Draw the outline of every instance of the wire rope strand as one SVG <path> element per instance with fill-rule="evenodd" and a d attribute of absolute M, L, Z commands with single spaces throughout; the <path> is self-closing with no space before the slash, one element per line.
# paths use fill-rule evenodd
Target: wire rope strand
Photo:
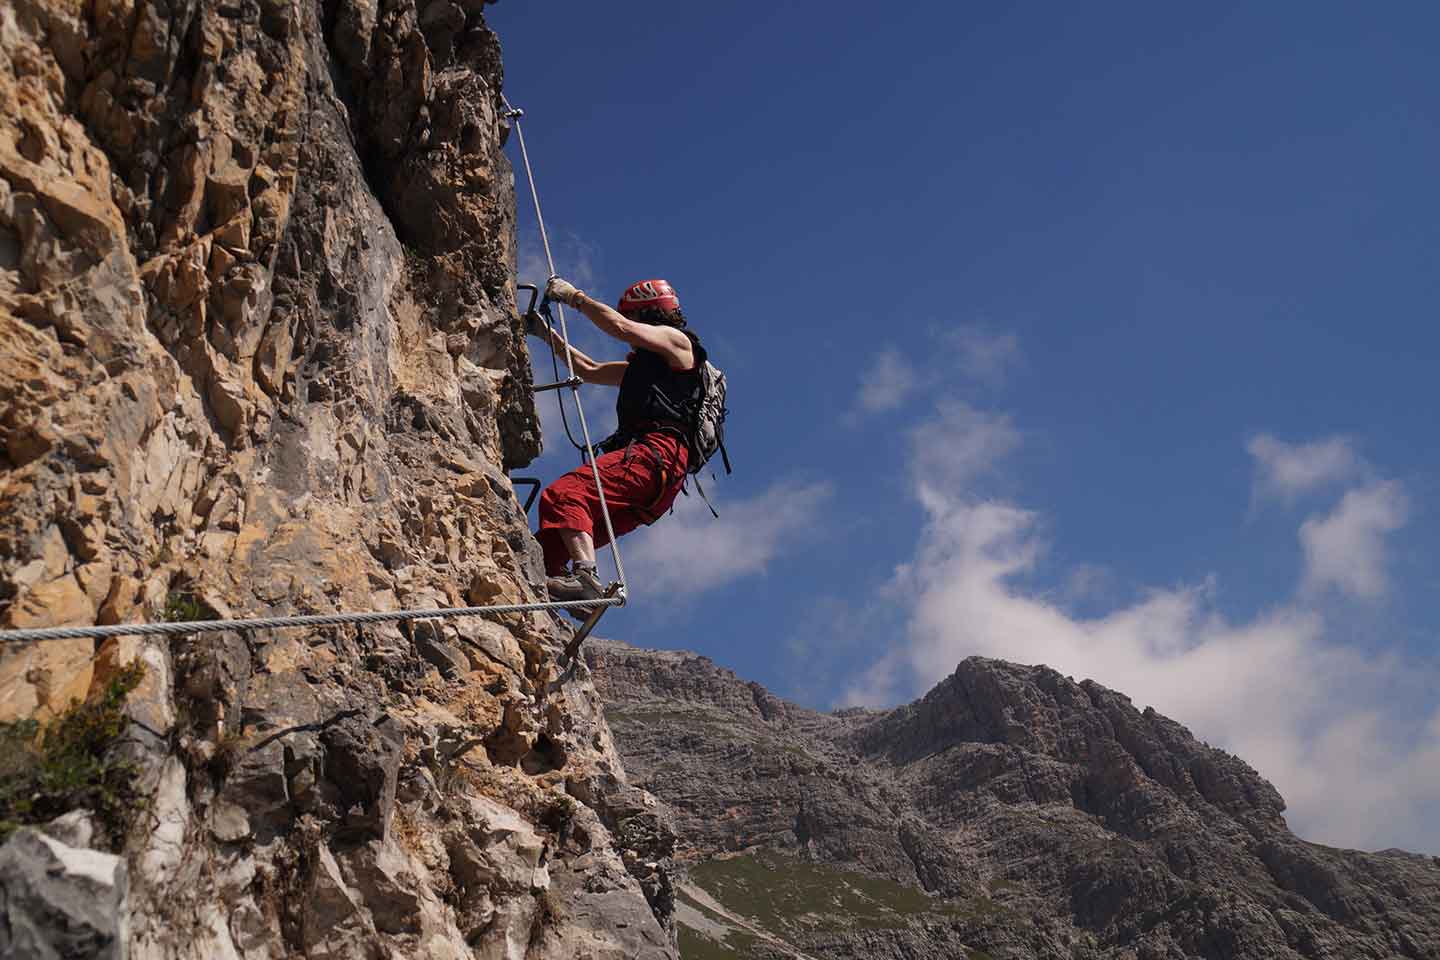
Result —
<path fill-rule="evenodd" d="M 550 601 L 455 608 L 439 608 L 396 611 L 376 611 L 239 619 L 178 622 L 148 622 L 115 625 L 35 628 L 0 631 L 0 644 L 18 642 L 69 639 L 103 639 L 117 636 L 178 635 L 232 631 L 376 623 L 424 619 L 445 619 L 496 614 L 584 609 L 591 610 L 625 605 L 625 597 L 621 595 L 590 600 Z"/>
<path fill-rule="evenodd" d="M 578 386 L 571 386 L 586 451 L 597 491 L 601 512 L 623 597 L 628 591 L 628 584 L 600 476 Z M 520 119 L 522 112 L 517 110 L 502 96 L 502 103 L 514 124 L 549 271 L 552 278 L 556 272 L 537 188 Z M 572 350 L 569 339 L 566 315 L 563 304 L 556 304 L 565 350 L 566 367 L 570 378 L 575 378 Z"/>
<path fill-rule="evenodd" d="M 556 273 L 546 228 L 541 211 L 541 206 L 520 118 L 524 112 L 515 108 L 502 94 L 502 104 L 515 129 L 530 192 L 549 273 L 552 277 Z M 571 434 L 563 400 L 563 393 L 557 391 L 557 402 L 567 439 L 582 454 L 582 463 L 587 453 Z M 566 338 L 566 363 L 570 378 L 574 376 L 569 342 Z M 564 316 L 563 305 L 556 305 L 561 315 L 562 331 L 564 327 Z M 577 395 L 572 397 L 578 410 L 580 403 Z M 552 363 L 556 360 L 552 349 Z M 557 366 L 555 379 L 559 379 Z M 593 460 L 593 451 L 589 455 Z"/>
<path fill-rule="evenodd" d="M 575 450 L 581 454 L 583 464 L 586 453 L 584 446 L 575 439 L 571 431 L 563 400 L 564 390 L 556 390 L 555 394 L 564 432 L 567 439 Z M 560 372 L 557 355 L 551 348 L 552 369 L 555 381 L 559 382 L 562 378 Z"/>

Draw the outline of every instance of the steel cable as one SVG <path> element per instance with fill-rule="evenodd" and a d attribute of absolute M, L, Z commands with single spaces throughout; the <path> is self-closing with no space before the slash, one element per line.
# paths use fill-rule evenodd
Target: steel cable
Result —
<path fill-rule="evenodd" d="M 602 515 L 621 590 L 620 598 L 628 596 L 628 584 L 602 484 L 586 419 L 577 386 L 571 386 L 587 455 L 596 487 Z M 514 124 L 550 275 L 557 276 L 542 212 L 535 179 L 520 119 L 523 114 L 502 97 L 507 116 Z M 573 359 L 564 307 L 556 303 L 564 344 L 566 364 L 570 379 L 575 377 Z"/>
<path fill-rule="evenodd" d="M 214 632 L 375 623 L 425 619 L 438 619 L 547 610 L 593 609 L 623 605 L 624 598 L 617 596 L 592 600 L 533 602 L 529 603 L 397 611 L 375 611 L 241 619 L 39 628 L 0 631 L 0 644 L 13 642 L 97 638 L 138 635 L 182 635 Z"/>

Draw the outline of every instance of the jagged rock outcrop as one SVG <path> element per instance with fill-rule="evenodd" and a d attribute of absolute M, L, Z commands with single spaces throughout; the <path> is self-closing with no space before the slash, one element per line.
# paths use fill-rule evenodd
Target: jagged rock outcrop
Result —
<path fill-rule="evenodd" d="M 249 616 L 532 600 L 543 592 L 536 549 L 505 472 L 540 449 L 528 365 L 513 301 L 513 178 L 504 154 L 500 52 L 479 0 L 16 0 L 0 8 L 0 623 L 2 627 L 87 624 L 202 615 Z M 129 700 L 130 752 L 150 801 L 125 840 L 131 957 L 672 957 L 664 843 L 625 831 L 647 799 L 628 788 L 586 676 L 552 689 L 554 655 L 569 631 L 545 614 L 358 628 L 8 645 L 0 650 L 0 720 L 52 716 L 138 659 L 147 671 Z"/>
<path fill-rule="evenodd" d="M 63 843 L 34 828 L 21 828 L 0 849 L 0 902 L 6 922 L 0 925 L 0 957 L 93 957 L 110 960 L 124 957 L 128 931 L 127 868 L 121 857 Z"/>
<path fill-rule="evenodd" d="M 1288 831 L 1277 791 L 1241 760 L 1197 741 L 1184 727 L 1088 680 L 1078 683 L 1052 670 L 972 657 L 916 703 L 885 712 L 854 710 L 822 715 L 784 702 L 694 654 L 642 650 L 601 640 L 586 647 L 632 782 L 660 796 L 673 811 L 691 876 L 679 886 L 681 945 L 711 957 L 1098 958 L 1244 960 L 1251 958 L 1440 958 L 1440 859 L 1394 851 L 1366 854 L 1303 842 Z"/>

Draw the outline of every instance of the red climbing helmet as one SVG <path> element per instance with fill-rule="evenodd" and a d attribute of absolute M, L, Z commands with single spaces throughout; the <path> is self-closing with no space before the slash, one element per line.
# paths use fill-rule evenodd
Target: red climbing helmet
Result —
<path fill-rule="evenodd" d="M 617 306 L 618 312 L 628 317 L 640 310 L 647 308 L 656 308 L 668 311 L 678 310 L 680 306 L 678 297 L 673 288 L 665 279 L 651 279 L 634 283 L 624 291 Z"/>

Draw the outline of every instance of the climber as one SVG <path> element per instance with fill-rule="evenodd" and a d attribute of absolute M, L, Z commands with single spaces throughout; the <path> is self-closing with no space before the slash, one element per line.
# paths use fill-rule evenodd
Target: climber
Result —
<path fill-rule="evenodd" d="M 659 279 L 637 282 L 625 290 L 615 310 L 589 296 L 558 276 L 551 278 L 545 292 L 546 299 L 572 306 L 608 335 L 633 348 L 624 361 L 598 362 L 572 346 L 568 348 L 576 375 L 588 383 L 618 387 L 616 432 L 596 446 L 604 453 L 595 459 L 616 537 L 653 522 L 670 509 L 685 480 L 691 457 L 687 436 L 692 417 L 686 406 L 699 391 L 706 353 L 697 336 L 688 330 L 676 293 L 669 283 Z M 586 464 L 556 479 L 540 496 L 538 538 L 543 549 L 550 599 L 568 601 L 597 599 L 605 593 L 597 573 L 595 548 L 608 542 L 593 472 Z M 533 312 L 527 319 L 527 329 L 561 355 L 568 349 L 564 338 Z"/>

